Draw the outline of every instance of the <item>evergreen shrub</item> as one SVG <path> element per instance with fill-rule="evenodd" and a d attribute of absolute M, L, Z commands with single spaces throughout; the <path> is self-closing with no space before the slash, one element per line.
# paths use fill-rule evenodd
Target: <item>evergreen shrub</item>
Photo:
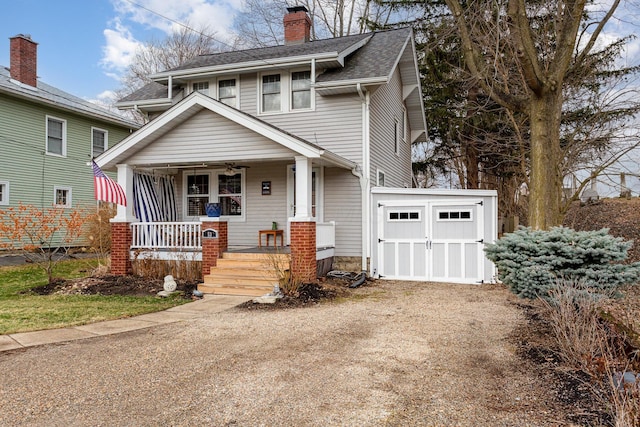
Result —
<path fill-rule="evenodd" d="M 620 286 L 637 283 L 640 270 L 640 262 L 631 264 L 622 264 L 633 242 L 608 235 L 608 229 L 593 231 L 577 231 L 564 227 L 554 227 L 547 231 L 521 227 L 513 233 L 506 234 L 494 244 L 488 244 L 485 248 L 487 258 L 494 262 L 498 270 L 498 277 L 504 283 L 519 297 L 532 299 L 540 297 L 546 300 L 551 298 L 550 291 L 556 287 L 559 280 L 579 282 L 596 294 L 613 295 Z"/>

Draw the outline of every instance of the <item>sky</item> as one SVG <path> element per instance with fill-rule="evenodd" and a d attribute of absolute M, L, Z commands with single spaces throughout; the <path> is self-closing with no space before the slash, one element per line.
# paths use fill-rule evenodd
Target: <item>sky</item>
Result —
<path fill-rule="evenodd" d="M 125 69 L 139 44 L 151 39 L 163 39 L 176 23 L 143 9 L 147 8 L 178 22 L 187 22 L 193 27 L 198 28 L 205 24 L 217 32 L 215 37 L 224 42 L 230 41 L 231 27 L 235 13 L 240 9 L 241 0 L 180 0 L 176 1 L 160 0 L 0 0 L 0 66 L 9 67 L 9 38 L 19 34 L 29 35 L 38 45 L 38 65 L 37 73 L 41 81 L 82 98 L 94 101 L 104 100 L 120 85 L 118 79 Z"/>

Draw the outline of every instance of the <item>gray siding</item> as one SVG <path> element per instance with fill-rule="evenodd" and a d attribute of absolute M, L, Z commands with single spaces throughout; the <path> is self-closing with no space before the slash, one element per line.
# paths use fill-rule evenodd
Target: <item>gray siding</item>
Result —
<path fill-rule="evenodd" d="M 411 146 L 409 137 L 403 140 L 403 136 L 411 133 L 405 131 L 405 122 L 403 118 L 402 85 L 398 70 L 393 75 L 390 83 L 379 88 L 371 97 L 370 116 L 371 171 L 370 178 L 373 186 L 377 183 L 377 168 L 385 172 L 385 187 L 400 187 L 411 186 Z M 399 156 L 395 153 L 394 142 L 394 125 L 396 118 L 399 122 L 400 133 Z"/>
<path fill-rule="evenodd" d="M 133 164 L 176 163 L 214 159 L 218 162 L 236 161 L 240 158 L 247 160 L 261 160 L 279 158 L 290 155 L 293 160 L 293 153 L 288 149 L 246 128 L 216 114 L 208 110 L 203 110 L 179 126 L 170 131 L 151 144 L 130 157 L 127 162 Z"/>
<path fill-rule="evenodd" d="M 325 168 L 324 197 L 325 202 L 324 213 L 324 221 L 336 221 L 336 256 L 360 256 L 362 252 L 362 211 L 361 194 L 359 180 L 347 170 L 336 168 Z"/>

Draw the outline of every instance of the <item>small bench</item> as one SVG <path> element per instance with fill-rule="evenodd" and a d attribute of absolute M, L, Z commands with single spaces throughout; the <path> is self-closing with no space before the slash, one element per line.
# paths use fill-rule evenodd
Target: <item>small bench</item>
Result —
<path fill-rule="evenodd" d="M 277 247 L 277 238 L 279 235 L 281 243 L 280 246 L 284 246 L 283 241 L 283 230 L 277 230 L 269 229 L 267 230 L 259 230 L 259 240 L 258 238 L 259 247 L 262 247 L 262 236 L 266 234 L 266 245 L 268 248 L 269 244 L 269 240 L 270 236 L 273 236 L 274 246 L 275 247 Z"/>

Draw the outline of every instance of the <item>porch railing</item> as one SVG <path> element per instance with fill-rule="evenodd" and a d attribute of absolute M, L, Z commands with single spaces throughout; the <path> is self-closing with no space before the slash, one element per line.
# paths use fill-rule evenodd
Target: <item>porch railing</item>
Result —
<path fill-rule="evenodd" d="M 131 248 L 162 249 L 180 248 L 190 250 L 202 250 L 201 235 L 201 222 L 140 222 L 131 224 L 132 230 L 132 244 Z"/>
<path fill-rule="evenodd" d="M 329 221 L 331 222 L 320 223 L 316 223 L 316 248 L 330 248 L 335 247 L 335 221 Z"/>

